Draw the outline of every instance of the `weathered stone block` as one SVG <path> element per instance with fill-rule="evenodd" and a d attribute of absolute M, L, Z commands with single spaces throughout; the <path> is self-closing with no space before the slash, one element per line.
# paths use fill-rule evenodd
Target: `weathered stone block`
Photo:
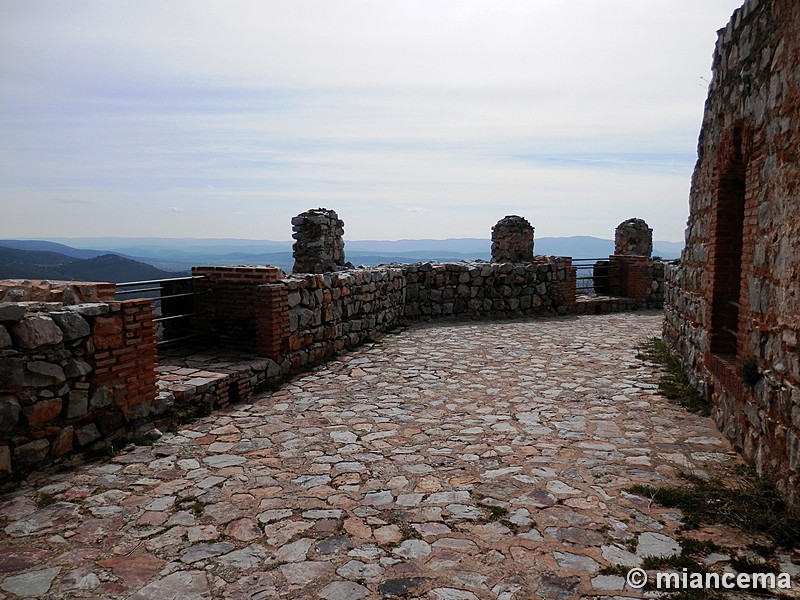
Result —
<path fill-rule="evenodd" d="M 18 344 L 25 349 L 36 349 L 41 347 L 54 345 L 60 343 L 63 339 L 63 334 L 61 330 L 49 316 L 33 314 L 15 324 L 12 330 Z"/>
<path fill-rule="evenodd" d="M 88 410 L 88 392 L 84 390 L 74 390 L 70 392 L 66 416 L 69 419 L 81 417 L 87 414 Z"/>
<path fill-rule="evenodd" d="M 25 317 L 26 312 L 26 308 L 19 304 L 11 302 L 0 302 L 0 321 L 18 321 Z"/>
<path fill-rule="evenodd" d="M 102 303 L 83 303 L 79 304 L 76 304 L 64 307 L 64 310 L 73 311 L 84 316 L 97 316 L 106 314 L 110 312 L 110 308 L 108 304 Z"/>
<path fill-rule="evenodd" d="M 52 446 L 52 454 L 56 457 L 61 456 L 73 450 L 73 445 L 74 429 L 71 425 L 63 429 L 56 437 L 53 441 Z"/>
<path fill-rule="evenodd" d="M 64 368 L 65 375 L 70 378 L 75 378 L 82 377 L 88 374 L 92 371 L 91 365 L 81 359 L 69 358 Z"/>
<path fill-rule="evenodd" d="M 98 386 L 91 392 L 90 401 L 90 408 L 93 410 L 107 406 L 111 403 L 111 398 L 108 389 L 104 386 Z"/>
<path fill-rule="evenodd" d="M 2 396 L 0 399 L 0 435 L 7 435 L 11 433 L 17 425 L 21 409 L 20 405 L 16 398 L 9 396 Z"/>
<path fill-rule="evenodd" d="M 11 451 L 9 447 L 5 445 L 0 446 L 0 474 L 11 474 L 12 470 L 11 461 Z"/>
<path fill-rule="evenodd" d="M 0 325 L 0 349 L 4 349 L 12 347 L 12 341 L 11 337 L 4 325 Z"/>
<path fill-rule="evenodd" d="M 48 440 L 44 439 L 41 439 L 19 446 L 14 449 L 14 465 L 20 467 L 30 467 L 35 466 L 44 461 L 47 457 L 50 447 Z"/>
<path fill-rule="evenodd" d="M 62 368 L 58 365 L 42 361 L 33 361 L 24 363 L 24 371 L 22 380 L 19 384 L 23 387 L 43 387 L 60 384 L 66 381 L 66 376 Z"/>
<path fill-rule="evenodd" d="M 70 341 L 88 336 L 91 332 L 88 322 L 78 313 L 74 311 L 56 311 L 48 314 L 53 320 L 62 330 L 65 341 Z"/>
<path fill-rule="evenodd" d="M 175 402 L 175 397 L 173 393 L 168 391 L 160 391 L 157 395 L 152 405 L 152 413 L 156 415 L 160 415 L 171 409 Z"/>
<path fill-rule="evenodd" d="M 60 415 L 62 408 L 62 399 L 59 397 L 45 400 L 40 400 L 31 406 L 23 408 L 23 412 L 30 426 L 38 426 L 54 420 Z"/>
<path fill-rule="evenodd" d="M 101 434 L 94 423 L 90 423 L 90 424 L 75 430 L 74 435 L 75 435 L 75 439 L 80 446 L 84 446 L 98 439 Z"/>

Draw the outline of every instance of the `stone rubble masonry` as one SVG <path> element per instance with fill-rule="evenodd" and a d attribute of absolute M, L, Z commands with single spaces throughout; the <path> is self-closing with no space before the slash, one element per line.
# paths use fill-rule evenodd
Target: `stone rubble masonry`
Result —
<path fill-rule="evenodd" d="M 643 219 L 633 218 L 620 223 L 615 230 L 615 255 L 632 256 L 638 256 L 651 257 L 653 249 L 653 231 Z"/>
<path fill-rule="evenodd" d="M 800 206 L 798 198 L 800 163 L 796 158 L 800 141 L 800 4 L 793 0 L 748 0 L 719 34 L 713 61 L 713 73 L 700 136 L 699 159 L 693 175 L 685 248 L 679 264 L 667 267 L 664 340 L 682 359 L 694 383 L 713 401 L 716 424 L 761 474 L 770 475 L 787 501 L 800 512 L 800 254 Z M 755 363 L 762 377 L 754 386 L 743 381 L 741 369 L 746 362 Z"/>
<path fill-rule="evenodd" d="M 318 362 L 376 337 L 385 331 L 401 324 L 406 306 L 406 277 L 402 268 L 376 268 L 321 274 L 295 275 L 282 281 L 287 293 L 288 343 L 288 356 L 292 370 Z"/>
<path fill-rule="evenodd" d="M 343 237 L 344 233 L 344 222 L 339 219 L 335 211 L 323 208 L 318 208 L 307 211 L 293 218 L 291 222 L 294 230 L 292 237 L 296 240 L 293 247 L 294 262 L 293 273 L 323 273 L 346 268 Z"/>
<path fill-rule="evenodd" d="M 492 262 L 505 263 L 527 262 L 533 260 L 534 236 L 534 228 L 524 217 L 513 215 L 502 218 L 492 229 L 492 243 L 491 250 Z"/>
<path fill-rule="evenodd" d="M 97 298 L 98 284 L 57 286 L 53 297 L 64 299 L 66 289 L 78 290 L 71 298 L 79 303 L 69 304 L 49 300 L 37 283 L 33 292 L 18 297 L 39 297 L 45 300 L 0 303 L 0 325 L 10 338 L 0 351 L 0 479 L 21 473 L 78 449 L 83 449 L 101 437 L 114 438 L 127 423 L 142 419 L 149 414 L 156 390 L 156 344 L 153 303 L 149 300 L 82 302 L 88 298 Z M 16 281 L 12 289 L 21 289 Z"/>
<path fill-rule="evenodd" d="M 113 301 L 116 287 L 113 283 L 97 282 L 72 282 L 41 280 L 7 279 L 9 280 L 0 280 L 0 302 L 29 302 L 33 301 L 50 302 L 60 302 L 66 305 L 95 302 Z"/>
<path fill-rule="evenodd" d="M 504 318 L 531 315 L 560 315 L 586 312 L 576 300 L 575 270 L 569 257 L 538 257 L 523 263 L 464 262 L 393 265 L 316 274 L 286 275 L 277 267 L 194 267 L 196 295 L 194 331 L 205 334 L 204 347 L 244 354 L 223 367 L 215 364 L 214 370 L 164 363 L 157 367 L 154 309 L 151 300 L 111 301 L 65 305 L 59 302 L 0 303 L 0 476 L 17 474 L 75 451 L 102 445 L 133 432 L 145 433 L 154 427 L 164 429 L 176 415 L 219 408 L 250 396 L 256 389 L 377 337 L 396 326 L 414 320 Z M 618 309 L 643 308 L 643 298 L 620 299 Z"/>

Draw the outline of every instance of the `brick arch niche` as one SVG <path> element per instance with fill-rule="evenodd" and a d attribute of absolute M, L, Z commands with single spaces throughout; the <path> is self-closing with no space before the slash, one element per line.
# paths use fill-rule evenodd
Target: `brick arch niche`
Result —
<path fill-rule="evenodd" d="M 740 124 L 734 127 L 724 141 L 728 151 L 721 154 L 718 183 L 714 200 L 712 252 L 711 257 L 712 285 L 710 348 L 711 353 L 733 358 L 737 355 L 738 341 L 741 329 L 739 325 L 743 285 L 743 253 L 745 236 L 745 206 L 747 194 L 748 147 L 745 126 Z"/>

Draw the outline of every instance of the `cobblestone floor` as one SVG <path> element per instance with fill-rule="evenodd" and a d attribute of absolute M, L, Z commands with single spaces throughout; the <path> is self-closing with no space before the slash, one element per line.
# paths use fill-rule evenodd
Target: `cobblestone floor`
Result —
<path fill-rule="evenodd" d="M 634 345 L 660 333 L 660 313 L 635 313 L 556 319 L 416 326 L 332 361 L 274 391 L 166 434 L 151 446 L 135 447 L 112 458 L 42 478 L 0 499 L 0 598 L 127 598 L 160 600 L 206 598 L 321 598 L 326 600 L 401 597 L 439 600 L 642 597 L 617 574 L 603 574 L 603 566 L 638 566 L 643 556 L 675 553 L 679 514 L 624 491 L 632 484 L 672 482 L 680 470 L 705 475 L 736 459 L 709 419 L 689 414 L 654 394 L 654 371 L 636 359 Z M 728 533 L 727 545 L 744 546 L 751 541 Z"/>

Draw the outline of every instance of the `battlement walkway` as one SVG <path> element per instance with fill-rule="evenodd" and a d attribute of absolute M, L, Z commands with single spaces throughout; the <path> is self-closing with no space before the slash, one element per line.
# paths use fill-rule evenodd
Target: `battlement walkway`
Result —
<path fill-rule="evenodd" d="M 679 471 L 705 475 L 736 459 L 710 419 L 690 414 L 654 394 L 655 370 L 636 359 L 635 345 L 660 334 L 662 313 L 642 313 L 415 326 L 327 363 L 279 388 L 167 433 L 155 443 L 31 483 L 0 501 L 0 597 L 180 599 L 199 598 L 318 598 L 340 600 L 367 598 L 494 599 L 640 597 L 619 575 L 601 573 L 603 566 L 638 566 L 643 556 L 675 554 L 679 514 L 624 491 L 634 483 L 673 483 Z M 730 539 L 728 543 L 743 546 L 752 541 Z"/>

